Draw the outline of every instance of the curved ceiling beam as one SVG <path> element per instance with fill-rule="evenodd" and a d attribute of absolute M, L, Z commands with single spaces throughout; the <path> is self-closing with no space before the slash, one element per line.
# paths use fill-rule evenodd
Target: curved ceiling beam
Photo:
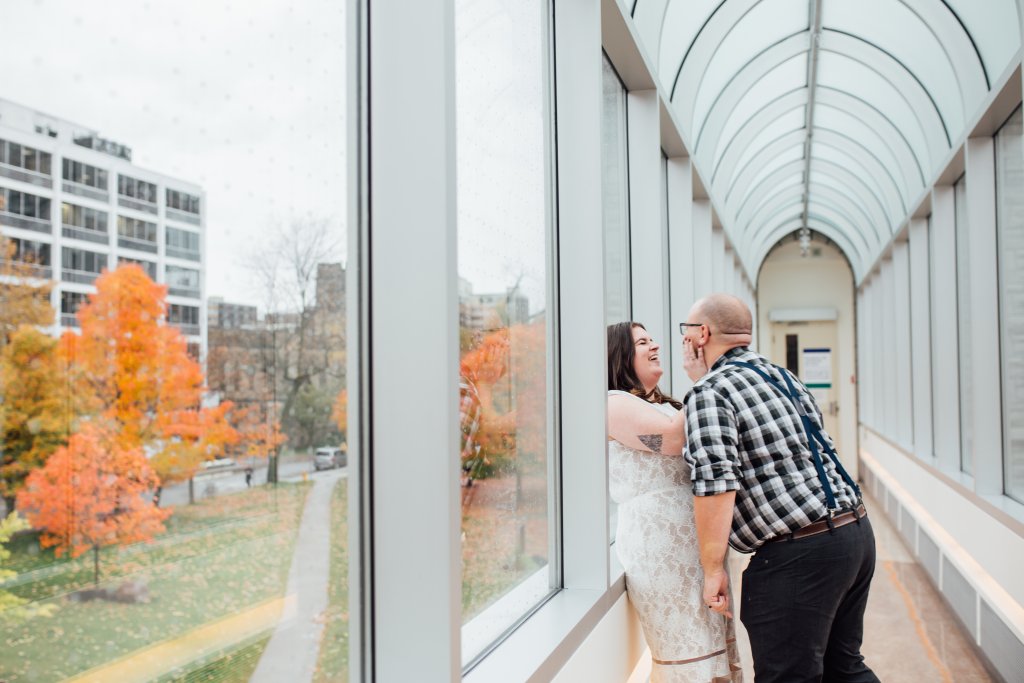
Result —
<path fill-rule="evenodd" d="M 826 174 L 833 178 L 850 193 L 856 195 L 856 200 L 834 187 L 821 184 L 839 195 L 840 199 L 834 199 L 837 208 L 849 214 L 858 213 L 870 228 L 877 241 L 883 241 L 877 225 L 884 224 L 886 238 L 890 235 L 894 224 L 889 218 L 881 201 L 861 179 L 847 170 L 826 160 L 818 159 L 812 156 L 812 163 L 817 165 L 816 172 Z M 805 183 L 803 176 L 804 160 L 798 159 L 780 167 L 760 181 L 746 196 L 733 216 L 733 233 L 742 238 L 746 235 L 749 225 L 756 221 L 761 212 L 761 207 L 767 205 L 774 197 L 782 194 L 797 183 Z M 808 198 L 813 202 L 815 198 L 813 173 Z M 850 203 L 844 208 L 840 205 Z"/>
<path fill-rule="evenodd" d="M 971 66 L 970 60 L 962 58 L 969 52 L 974 58 L 974 64 L 981 77 L 985 92 L 991 89 L 991 82 L 987 68 L 972 34 L 967 29 L 958 16 L 945 2 L 936 3 L 932 0 L 899 0 L 908 10 L 917 16 L 933 35 L 946 54 L 947 58 L 961 81 L 969 83 L 977 80 L 977 74 L 973 75 L 969 73 Z M 951 53 L 950 46 L 959 43 L 962 47 L 957 55 Z"/>
<path fill-rule="evenodd" d="M 710 62 L 725 37 L 748 12 L 754 8 L 759 0 L 736 0 L 729 2 L 723 1 L 709 14 L 689 45 L 676 71 L 670 91 L 669 100 L 674 102 L 681 80 L 686 92 L 696 92 Z M 689 107 L 681 112 L 684 124 L 692 131 L 693 117 L 692 107 L 696 101 L 693 97 Z"/>
<path fill-rule="evenodd" d="M 871 245 L 867 241 L 865 232 L 855 224 L 853 220 L 840 209 L 830 205 L 827 201 L 817 200 L 809 206 L 809 212 L 830 223 L 836 231 L 845 235 L 849 243 L 854 246 L 856 251 L 865 261 L 874 251 Z M 742 238 L 752 245 L 757 244 L 762 241 L 763 236 L 773 225 L 777 225 L 781 217 L 792 216 L 794 207 L 800 209 L 796 215 L 804 216 L 804 207 L 802 197 L 791 195 L 785 199 L 778 202 L 779 206 L 775 211 L 770 213 L 766 211 L 753 231 Z"/>
<path fill-rule="evenodd" d="M 741 238 L 756 244 L 760 233 L 797 200 L 801 206 L 801 215 L 810 212 L 812 208 L 817 208 L 819 215 L 833 214 L 832 221 L 837 228 L 848 234 L 851 243 L 858 244 L 858 252 L 865 256 L 884 243 L 875 232 L 874 247 L 869 241 L 869 236 L 874 230 L 868 218 L 840 194 L 832 192 L 831 188 L 819 187 L 814 191 L 818 193 L 810 202 L 806 202 L 803 193 L 805 186 L 801 185 L 799 194 L 789 189 L 780 192 L 778 197 L 765 204 L 764 211 L 759 213 L 744 230 L 741 234 Z M 849 225 L 850 229 L 843 229 L 842 225 Z"/>
<path fill-rule="evenodd" d="M 742 201 L 735 202 L 728 206 L 736 206 L 733 215 L 733 227 L 741 236 L 745 231 L 745 226 L 766 202 L 779 195 L 793 183 L 803 183 L 804 159 L 798 158 L 778 166 L 762 178 L 746 192 L 742 196 Z"/>
<path fill-rule="evenodd" d="M 713 155 L 717 148 L 725 124 L 737 105 L 748 93 L 753 86 L 793 59 L 807 53 L 809 38 L 809 32 L 805 30 L 786 37 L 756 55 L 742 66 L 726 83 L 715 97 L 698 129 L 693 131 L 694 148 L 693 155 L 698 156 L 706 151 Z"/>
<path fill-rule="evenodd" d="M 843 251 L 852 264 L 857 264 L 858 268 L 863 269 L 865 263 L 871 262 L 855 246 L 849 239 L 847 235 L 830 222 L 820 217 L 812 215 L 806 223 L 807 227 L 826 236 L 838 245 Z M 790 223 L 782 224 L 770 231 L 764 233 L 761 241 L 751 247 L 751 263 L 752 272 L 757 272 L 765 256 L 778 241 L 799 230 L 804 225 L 801 218 Z"/>
<path fill-rule="evenodd" d="M 870 151 L 854 140 L 831 132 L 821 136 L 822 130 L 818 130 L 815 142 L 834 150 L 838 153 L 859 162 L 874 160 L 874 170 L 877 175 L 873 175 L 864 167 L 865 178 L 855 177 L 855 181 L 859 183 L 873 196 L 880 206 L 884 207 L 879 194 L 867 184 L 866 178 L 879 182 L 879 191 L 891 201 L 895 197 L 896 214 L 882 210 L 890 223 L 899 222 L 904 216 L 908 200 L 904 199 L 895 180 L 884 166 Z M 727 209 L 739 202 L 739 206 L 732 212 L 734 218 L 749 200 L 751 195 L 763 184 L 763 177 L 754 188 L 749 186 L 765 167 L 786 150 L 791 149 L 802 140 L 804 132 L 800 130 L 784 135 L 764 148 L 748 160 L 737 178 L 736 183 L 725 191 L 723 203 Z M 733 201 L 734 189 L 743 181 L 741 197 Z M 889 178 L 892 187 L 885 186 L 881 178 Z M 812 159 L 817 157 L 812 153 Z"/>
<path fill-rule="evenodd" d="M 736 133 L 727 143 L 713 169 L 711 182 L 714 187 L 720 183 L 720 179 L 732 179 L 736 166 L 750 144 L 757 140 L 761 133 L 779 119 L 806 106 L 807 100 L 807 91 L 805 86 L 789 91 L 772 100 L 767 104 L 757 110 L 741 124 Z M 803 124 L 803 117 L 801 117 L 801 128 Z"/>
<path fill-rule="evenodd" d="M 751 244 L 757 244 L 760 236 L 771 226 L 777 224 L 781 218 L 794 215 L 803 216 L 805 208 L 803 197 L 804 186 L 800 185 L 781 194 L 766 206 L 758 218 L 757 223 L 740 238 Z M 851 244 L 856 245 L 858 253 L 864 257 L 873 251 L 867 240 L 864 227 L 858 225 L 852 217 L 846 214 L 842 208 L 832 206 L 827 201 L 819 199 L 812 203 L 817 215 L 826 217 L 841 232 L 846 235 Z"/>
<path fill-rule="evenodd" d="M 782 238 L 797 231 L 805 225 L 802 215 L 802 205 L 794 205 L 791 213 L 782 216 L 761 232 L 762 238 L 757 242 L 751 242 L 747 247 L 748 251 L 744 256 L 749 258 L 748 264 L 752 272 L 756 273 L 764 256 Z M 866 256 L 850 239 L 848 234 L 832 222 L 819 216 L 812 215 L 806 225 L 812 229 L 828 237 L 839 245 L 852 263 L 864 264 Z"/>
<path fill-rule="evenodd" d="M 897 221 L 902 220 L 909 209 L 909 199 L 901 193 L 899 184 L 889 168 L 868 148 L 863 143 L 840 132 L 818 126 L 815 131 L 815 142 L 829 148 L 845 153 L 865 174 L 859 178 L 865 183 L 873 182 L 877 190 L 877 195 L 885 197 L 886 203 L 895 208 L 896 212 L 890 214 L 891 218 Z"/>
<path fill-rule="evenodd" d="M 750 199 L 751 195 L 755 193 L 763 184 L 764 179 L 760 174 L 767 167 L 781 156 L 784 152 L 803 147 L 806 137 L 806 130 L 800 129 L 790 132 L 771 142 L 753 155 L 745 164 L 740 171 L 739 178 L 747 180 L 742 186 L 743 192 L 734 196 L 733 189 L 739 185 L 739 179 L 724 192 L 723 204 L 727 207 L 735 206 L 734 217 Z M 755 178 L 761 178 L 756 185 L 751 185 Z"/>
<path fill-rule="evenodd" d="M 927 141 L 930 153 L 939 150 L 948 150 L 952 143 L 952 136 L 947 122 L 938 104 L 924 84 L 910 68 L 896 57 L 879 46 L 859 36 L 827 28 L 823 33 L 828 40 L 823 40 L 822 51 L 837 54 L 856 61 L 876 73 L 893 87 L 894 91 L 902 98 L 914 115 Z"/>
<path fill-rule="evenodd" d="M 852 192 L 857 196 L 860 205 L 870 210 L 872 215 L 872 219 L 887 226 L 890 233 L 892 226 L 902 219 L 902 214 L 898 217 L 890 216 L 886 211 L 882 200 L 875 194 L 862 178 L 845 167 L 835 163 L 812 156 L 811 176 L 812 182 L 822 182 L 841 192 Z M 825 178 L 832 183 L 824 182 Z"/>
<path fill-rule="evenodd" d="M 850 264 L 856 278 L 859 279 L 865 269 L 863 262 L 855 255 L 855 251 L 843 235 L 836 233 L 834 228 L 812 216 L 808 225 L 813 230 L 829 238 L 843 252 Z M 749 264 L 752 272 L 757 273 L 771 249 L 788 235 L 799 229 L 799 220 L 790 225 L 781 225 L 766 237 L 764 242 L 755 253 Z"/>
<path fill-rule="evenodd" d="M 843 115 L 852 117 L 864 125 L 882 145 L 892 151 L 904 177 L 908 197 L 913 196 L 910 187 L 924 188 L 927 175 L 909 142 L 893 121 L 871 104 L 849 93 L 824 86 L 818 86 L 818 106 L 835 108 Z"/>

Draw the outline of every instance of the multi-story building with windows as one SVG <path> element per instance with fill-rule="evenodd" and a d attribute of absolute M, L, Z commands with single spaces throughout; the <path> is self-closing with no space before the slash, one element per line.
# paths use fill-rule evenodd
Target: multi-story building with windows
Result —
<path fill-rule="evenodd" d="M 0 98 L 0 232 L 15 242 L 14 258 L 33 263 L 41 278 L 52 278 L 55 282 L 50 301 L 59 312 L 54 332 L 77 326 L 75 311 L 94 289 L 94 280 L 103 271 L 124 263 L 137 263 L 155 280 L 168 286 L 168 321 L 182 328 L 193 354 L 205 356 L 206 336 L 204 235 L 205 231 L 205 197 L 201 186 L 141 168 L 132 163 L 130 148 L 100 137 L 96 131 Z"/>

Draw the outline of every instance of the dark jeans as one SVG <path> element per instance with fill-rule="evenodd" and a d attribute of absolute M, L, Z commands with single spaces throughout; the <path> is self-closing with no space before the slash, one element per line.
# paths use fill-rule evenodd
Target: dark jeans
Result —
<path fill-rule="evenodd" d="M 863 634 L 863 618 L 875 564 L 874 535 L 866 516 L 858 522 L 807 538 L 768 543 L 757 551 L 743 574 L 740 619 L 748 631 L 753 657 L 756 683 L 792 683 L 815 682 L 875 683 L 879 680 L 865 663 L 860 651 Z"/>

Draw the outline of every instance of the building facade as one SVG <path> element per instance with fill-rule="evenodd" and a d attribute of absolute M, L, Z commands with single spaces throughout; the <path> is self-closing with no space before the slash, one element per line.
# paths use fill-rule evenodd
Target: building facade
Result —
<path fill-rule="evenodd" d="M 0 98 L 0 232 L 15 243 L 15 259 L 32 262 L 41 277 L 55 281 L 50 300 L 58 314 L 53 332 L 77 327 L 76 310 L 95 289 L 94 280 L 103 271 L 127 262 L 140 265 L 154 281 L 167 285 L 168 321 L 181 329 L 194 356 L 204 357 L 206 333 L 205 294 L 205 194 L 199 185 L 134 166 L 130 147 L 103 138 L 94 130 Z"/>

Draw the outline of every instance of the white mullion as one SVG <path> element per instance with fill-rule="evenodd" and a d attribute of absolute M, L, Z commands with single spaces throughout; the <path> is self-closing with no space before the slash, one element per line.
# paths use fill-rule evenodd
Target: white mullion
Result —
<path fill-rule="evenodd" d="M 725 249 L 725 238 L 723 229 L 718 226 L 713 226 L 711 241 L 711 257 L 712 291 L 718 293 L 722 292 L 725 286 L 724 271 Z"/>
<path fill-rule="evenodd" d="M 956 276 L 955 211 L 954 188 L 948 185 L 934 187 L 932 194 L 932 212 L 930 232 L 932 301 L 933 379 L 933 396 L 940 398 L 933 403 L 933 417 L 935 429 L 933 444 L 938 464 L 944 470 L 954 472 L 960 469 L 960 431 L 958 333 Z"/>
<path fill-rule="evenodd" d="M 694 247 L 694 212 L 692 164 L 688 157 L 675 157 L 668 160 L 668 200 L 670 244 L 669 261 L 671 301 L 670 323 L 685 322 L 690 308 L 695 300 L 694 278 L 696 257 Z M 673 362 L 671 368 L 673 389 L 677 397 L 683 396 L 692 384 L 680 362 Z M 676 330 L 669 330 L 673 348 L 680 342 L 676 324 Z"/>
<path fill-rule="evenodd" d="M 603 94 L 602 77 L 600 3 L 573 0 L 555 2 L 555 121 L 564 122 L 557 131 L 559 283 L 561 387 L 570 388 L 571 400 L 561 401 L 563 581 L 564 588 L 606 591 L 610 582 L 608 510 L 608 479 L 606 461 L 606 411 L 607 373 L 605 312 L 604 245 L 600 196 L 602 191 L 601 120 Z"/>
<path fill-rule="evenodd" d="M 999 292 L 997 266 L 996 208 L 994 142 L 993 137 L 969 138 L 966 145 L 967 201 L 967 216 L 970 233 L 969 261 L 971 326 L 972 415 L 967 418 L 972 420 L 973 470 L 976 493 L 999 495 L 1003 493 L 1001 376 L 999 334 Z"/>
<path fill-rule="evenodd" d="M 373 651 L 371 602 L 368 598 L 372 592 L 372 560 L 368 542 L 372 535 L 370 497 L 363 494 L 370 489 L 368 410 L 369 396 L 366 383 L 368 377 L 369 287 L 368 237 L 367 174 L 367 144 L 368 140 L 366 84 L 367 46 L 366 33 L 368 26 L 365 0 L 350 0 L 346 6 L 347 58 L 346 62 L 347 110 L 347 233 L 346 310 L 346 382 L 349 400 L 347 440 L 349 448 L 348 466 L 348 523 L 349 681 L 360 682 L 371 680 Z"/>
<path fill-rule="evenodd" d="M 722 287 L 721 291 L 732 294 L 736 294 L 735 283 L 735 264 L 733 250 L 728 244 L 723 243 L 723 251 L 722 264 L 723 266 Z"/>
<path fill-rule="evenodd" d="M 884 267 L 880 265 L 875 277 L 873 285 L 873 310 L 874 324 L 871 329 L 873 347 L 874 351 L 871 363 L 875 370 L 874 381 L 875 428 L 882 434 L 886 434 L 886 396 L 887 382 L 885 358 L 889 355 L 890 350 L 885 342 L 888 338 L 886 323 L 885 308 L 891 304 L 885 300 L 885 288 Z"/>
<path fill-rule="evenodd" d="M 459 357 L 456 220 L 454 2 L 409 3 L 402 0 L 369 0 L 369 166 L 370 170 L 369 281 L 370 423 L 372 475 L 373 618 L 374 680 L 387 683 L 417 680 L 456 681 L 460 678 L 461 587 L 458 400 Z"/>
<path fill-rule="evenodd" d="M 931 459 L 933 451 L 932 432 L 931 341 L 928 223 L 927 219 L 912 219 L 909 230 L 910 268 L 910 307 L 913 419 L 913 447 L 918 457 Z"/>
<path fill-rule="evenodd" d="M 898 426 L 896 422 L 897 401 L 896 394 L 896 355 L 893 349 L 893 343 L 898 336 L 897 329 L 897 319 L 894 301 L 894 268 L 891 254 L 881 264 L 881 293 L 883 304 L 881 312 L 882 324 L 878 329 L 881 336 L 887 340 L 886 347 L 878 358 L 882 361 L 883 373 L 882 379 L 883 407 L 882 423 L 885 435 L 890 439 L 898 442 Z"/>
<path fill-rule="evenodd" d="M 693 253 L 692 257 L 694 288 L 694 300 L 699 299 L 713 292 L 712 253 L 712 208 L 710 200 L 694 198 L 692 204 L 692 225 Z"/>
<path fill-rule="evenodd" d="M 861 284 L 861 289 L 858 295 L 857 325 L 858 333 L 858 372 L 857 376 L 860 406 L 859 412 L 863 422 L 873 425 L 873 417 L 871 395 L 871 374 L 868 370 L 869 366 L 868 361 L 870 354 L 866 332 L 870 323 L 870 297 L 868 280 Z"/>
<path fill-rule="evenodd" d="M 664 262 L 661 212 L 664 202 L 661 193 L 660 110 L 657 90 L 630 91 L 627 96 L 629 186 L 631 282 L 633 319 L 643 323 L 652 337 L 662 344 L 669 342 L 665 317 Z"/>
<path fill-rule="evenodd" d="M 909 247 L 906 241 L 898 241 L 893 246 L 893 296 L 892 307 L 895 319 L 893 338 L 895 342 L 895 367 L 893 392 L 896 403 L 893 419 L 897 422 L 894 433 L 899 443 L 909 450 L 913 450 L 913 401 L 911 385 L 912 380 L 911 361 L 911 324 L 909 266 Z"/>

